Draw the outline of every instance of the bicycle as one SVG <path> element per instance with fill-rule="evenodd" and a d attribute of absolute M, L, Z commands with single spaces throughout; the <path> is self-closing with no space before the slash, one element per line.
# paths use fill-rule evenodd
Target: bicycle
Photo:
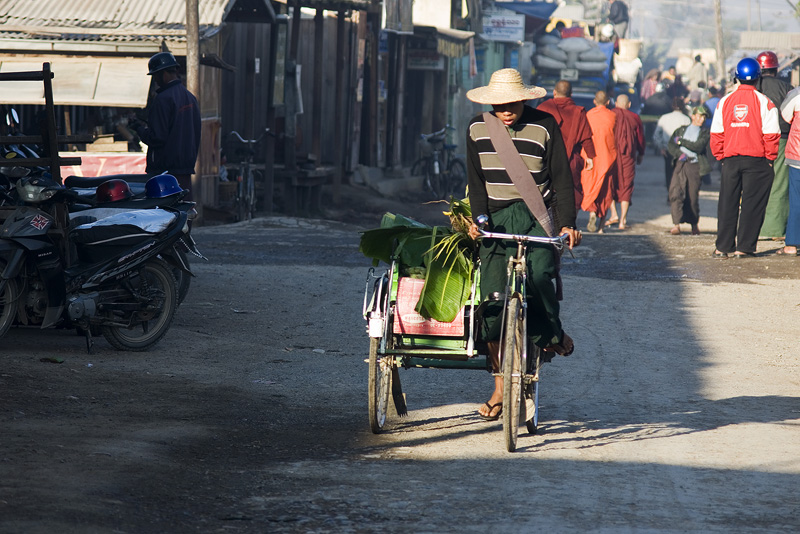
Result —
<path fill-rule="evenodd" d="M 437 199 L 447 199 L 449 195 L 462 197 L 465 193 L 467 177 L 465 163 L 454 155 L 458 145 L 445 143 L 446 131 L 456 129 L 448 125 L 439 131 L 429 134 L 421 134 L 420 148 L 423 155 L 412 165 L 411 175 L 425 175 L 424 186 L 426 190 L 431 192 Z"/>
<path fill-rule="evenodd" d="M 255 191 L 255 182 L 254 173 L 259 171 L 251 170 L 252 161 L 255 154 L 254 147 L 265 135 L 271 133 L 267 127 L 256 139 L 250 140 L 243 139 L 241 135 L 235 131 L 231 131 L 229 136 L 233 137 L 246 146 L 237 150 L 237 155 L 243 155 L 239 162 L 239 166 L 236 177 L 237 185 L 237 195 L 235 200 L 237 221 L 251 220 L 255 214 L 257 201 Z"/>
<path fill-rule="evenodd" d="M 488 216 L 482 215 L 477 218 L 481 238 L 512 240 L 517 243 L 517 254 L 509 257 L 502 319 L 500 363 L 504 383 L 503 400 L 503 427 L 507 450 L 512 453 L 516 448 L 520 419 L 524 420 L 529 433 L 535 434 L 538 428 L 539 410 L 539 373 L 542 361 L 542 349 L 531 343 L 530 359 L 527 338 L 526 310 L 527 306 L 526 283 L 527 276 L 526 257 L 528 243 L 552 244 L 559 252 L 569 243 L 569 237 L 566 233 L 555 237 L 543 237 L 492 232 L 482 229 L 488 221 Z"/>

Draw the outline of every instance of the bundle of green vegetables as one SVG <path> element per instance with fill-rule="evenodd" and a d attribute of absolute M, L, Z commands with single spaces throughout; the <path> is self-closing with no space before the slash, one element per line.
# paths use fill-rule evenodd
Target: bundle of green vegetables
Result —
<path fill-rule="evenodd" d="M 469 237 L 468 231 L 472 222 L 470 205 L 467 199 L 462 200 L 450 199 L 449 210 L 442 213 L 450 218 L 450 226 L 429 226 L 401 215 L 385 213 L 379 228 L 362 232 L 359 250 L 377 266 L 380 261 L 390 264 L 393 257 L 397 258 L 401 276 L 424 278 L 425 283 L 415 310 L 424 317 L 444 322 L 453 321 L 470 296 L 475 241 Z"/>

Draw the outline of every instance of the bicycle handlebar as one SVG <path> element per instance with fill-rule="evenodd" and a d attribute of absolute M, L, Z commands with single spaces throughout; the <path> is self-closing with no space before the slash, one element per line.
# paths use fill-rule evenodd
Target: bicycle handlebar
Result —
<path fill-rule="evenodd" d="M 480 215 L 477 219 L 479 229 L 480 237 L 486 238 L 511 240 L 519 242 L 533 242 L 552 245 L 560 249 L 569 244 L 569 234 L 565 233 L 558 236 L 550 237 L 544 237 L 519 234 L 510 234 L 486 231 L 482 228 L 488 221 L 487 215 Z"/>
<path fill-rule="evenodd" d="M 239 133 L 235 131 L 231 131 L 229 135 L 233 136 L 236 138 L 242 143 L 250 145 L 253 145 L 259 142 L 264 136 L 268 134 L 271 135 L 275 135 L 271 133 L 269 128 L 266 128 L 256 139 L 250 140 L 243 139 Z"/>
<path fill-rule="evenodd" d="M 443 139 L 445 134 L 447 130 L 453 130 L 457 129 L 448 124 L 440 130 L 429 134 L 421 134 L 421 139 L 428 141 L 436 141 L 440 140 L 439 138 Z"/>

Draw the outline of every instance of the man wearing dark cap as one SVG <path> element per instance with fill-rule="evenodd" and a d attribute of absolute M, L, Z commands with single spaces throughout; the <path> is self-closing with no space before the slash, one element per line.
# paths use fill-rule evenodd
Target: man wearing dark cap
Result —
<path fill-rule="evenodd" d="M 199 106 L 195 97 L 182 85 L 178 72 L 178 64 L 174 56 L 168 52 L 160 52 L 151 57 L 148 64 L 149 72 L 158 87 L 156 94 L 149 106 L 147 124 L 137 123 L 131 125 L 137 132 L 142 141 L 148 145 L 146 173 L 152 175 L 167 173 L 174 175 L 183 189 L 191 191 L 191 179 L 199 149 L 201 129 L 201 120 Z"/>

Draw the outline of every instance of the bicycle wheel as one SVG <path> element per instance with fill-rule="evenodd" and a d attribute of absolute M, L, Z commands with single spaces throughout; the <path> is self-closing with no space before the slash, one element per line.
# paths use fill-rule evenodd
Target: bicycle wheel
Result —
<path fill-rule="evenodd" d="M 539 399 L 539 374 L 542 360 L 541 355 L 542 349 L 534 344 L 529 344 L 528 359 L 527 363 L 530 380 L 526 382 L 524 389 L 525 409 L 525 422 L 528 432 L 532 435 L 537 433 L 540 412 Z"/>
<path fill-rule="evenodd" d="M 237 176 L 237 187 L 236 210 L 236 219 L 239 223 L 245 219 L 246 193 L 245 179 L 241 170 Z"/>
<path fill-rule="evenodd" d="M 427 158 L 418 158 L 413 164 L 410 170 L 410 176 L 423 176 L 426 171 L 428 163 L 427 162 Z"/>
<path fill-rule="evenodd" d="M 246 212 L 246 217 L 249 222 L 254 216 L 256 208 L 255 179 L 253 170 L 249 170 L 247 177 Z"/>
<path fill-rule="evenodd" d="M 434 199 L 438 200 L 446 198 L 448 189 L 446 173 L 442 172 L 441 163 L 437 160 L 432 160 L 431 165 L 430 178 Z"/>
<path fill-rule="evenodd" d="M 368 389 L 369 401 L 369 419 L 371 431 L 376 434 L 380 433 L 385 423 L 389 404 L 389 395 L 391 387 L 392 364 L 389 356 L 379 357 L 378 350 L 380 343 L 380 338 L 370 338 Z"/>
<path fill-rule="evenodd" d="M 460 199 L 466 197 L 466 192 L 467 178 L 466 167 L 463 161 L 458 159 L 453 159 L 450 163 L 448 169 L 448 194 L 453 195 L 456 199 Z"/>
<path fill-rule="evenodd" d="M 506 309 L 503 351 L 503 377 L 504 381 L 503 400 L 503 428 L 507 450 L 512 453 L 516 448 L 520 420 L 521 403 L 522 380 L 521 359 L 523 336 L 523 309 L 521 305 L 521 299 L 519 295 L 514 295 L 509 298 Z"/>

